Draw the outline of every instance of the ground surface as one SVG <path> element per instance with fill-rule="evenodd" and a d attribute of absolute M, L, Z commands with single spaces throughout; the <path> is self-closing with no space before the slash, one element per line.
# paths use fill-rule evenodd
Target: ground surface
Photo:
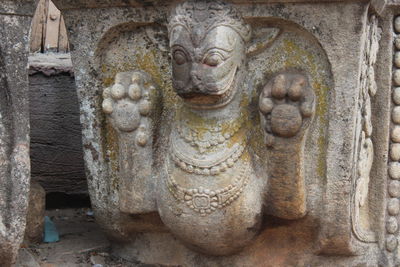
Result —
<path fill-rule="evenodd" d="M 86 267 L 90 266 L 101 267 L 122 267 L 139 266 L 135 264 L 111 257 L 109 253 L 109 243 L 99 227 L 94 221 L 94 216 L 88 216 L 89 209 L 67 209 L 65 210 L 55 210 L 46 212 L 55 224 L 60 235 L 60 241 L 56 243 L 46 244 L 45 243 L 27 246 L 20 250 L 20 254 L 16 267 Z"/>

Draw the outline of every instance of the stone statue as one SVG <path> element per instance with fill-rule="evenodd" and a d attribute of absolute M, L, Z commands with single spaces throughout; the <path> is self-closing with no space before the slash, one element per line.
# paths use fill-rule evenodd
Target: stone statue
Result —
<path fill-rule="evenodd" d="M 251 29 L 233 6 L 220 1 L 187 1 L 176 8 L 169 22 L 169 36 L 172 61 L 172 80 L 175 91 L 184 104 L 177 108 L 174 121 L 160 123 L 172 123 L 164 166 L 153 194 L 146 194 L 149 182 L 152 178 L 152 145 L 155 133 L 157 119 L 155 115 L 157 97 L 154 86 L 146 73 L 130 72 L 118 74 L 114 85 L 104 91 L 103 111 L 107 114 L 119 135 L 121 170 L 120 174 L 133 181 L 136 194 L 135 202 L 142 211 L 153 206 L 155 202 L 148 198 L 154 195 L 158 212 L 163 222 L 172 233 L 193 249 L 213 255 L 227 255 L 241 250 L 259 233 L 265 205 L 267 213 L 285 219 L 297 219 L 306 215 L 306 197 L 302 167 L 302 154 L 305 136 L 314 114 L 315 95 L 309 84 L 306 73 L 291 71 L 279 73 L 266 84 L 259 97 L 259 111 L 265 135 L 265 149 L 271 150 L 270 157 L 264 159 L 266 173 L 255 174 L 252 152 L 248 145 L 252 137 L 248 120 L 250 110 L 244 100 L 249 94 L 246 85 L 247 76 L 251 75 L 247 70 L 247 56 L 250 50 Z"/>

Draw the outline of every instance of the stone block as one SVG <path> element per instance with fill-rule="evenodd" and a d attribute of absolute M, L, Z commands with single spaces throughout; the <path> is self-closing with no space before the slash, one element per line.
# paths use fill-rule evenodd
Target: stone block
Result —
<path fill-rule="evenodd" d="M 389 155 L 397 158 L 396 150 L 388 148 L 399 141 L 396 110 L 392 110 L 392 88 L 397 87 L 396 69 L 392 70 L 396 29 L 396 8 L 374 1 L 263 1 L 74 1 L 55 0 L 56 5 L 63 11 L 69 33 L 83 128 L 84 157 L 91 197 L 97 220 L 112 240 L 114 254 L 140 263 L 193 266 L 391 266 L 399 264 L 397 252 L 399 200 L 397 177 L 388 178 L 388 165 L 396 173 L 396 165 L 388 162 Z M 398 98 L 394 89 L 393 98 L 397 104 Z"/>

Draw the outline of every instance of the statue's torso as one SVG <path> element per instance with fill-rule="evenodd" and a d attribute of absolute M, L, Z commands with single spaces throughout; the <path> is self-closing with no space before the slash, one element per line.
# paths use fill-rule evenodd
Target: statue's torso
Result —
<path fill-rule="evenodd" d="M 170 140 L 170 147 L 163 173 L 163 179 L 159 182 L 158 206 L 159 212 L 163 221 L 174 234 L 185 242 L 201 251 L 213 254 L 229 254 L 244 247 L 258 232 L 262 215 L 262 202 L 263 182 L 255 176 L 246 143 L 245 138 L 246 129 L 241 129 L 237 136 L 232 137 L 229 144 L 221 144 L 211 148 L 206 152 L 200 153 L 173 131 Z"/>

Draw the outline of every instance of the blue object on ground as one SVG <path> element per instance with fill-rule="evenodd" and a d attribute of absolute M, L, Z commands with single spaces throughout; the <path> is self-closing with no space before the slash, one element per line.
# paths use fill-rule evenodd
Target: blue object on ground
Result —
<path fill-rule="evenodd" d="M 59 234 L 57 230 L 55 225 L 48 216 L 45 216 L 44 242 L 47 243 L 54 243 L 59 241 Z"/>

